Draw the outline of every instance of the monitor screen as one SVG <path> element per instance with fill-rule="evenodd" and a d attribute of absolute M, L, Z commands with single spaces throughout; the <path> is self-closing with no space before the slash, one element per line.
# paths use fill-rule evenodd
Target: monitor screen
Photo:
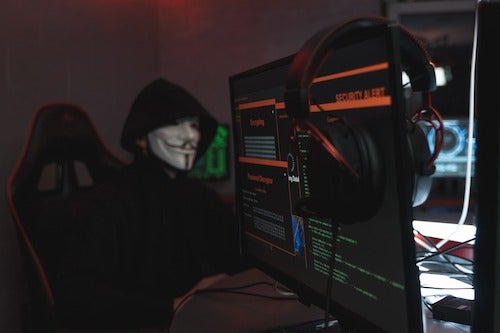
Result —
<path fill-rule="evenodd" d="M 203 156 L 199 159 L 191 170 L 187 174 L 188 177 L 198 179 L 204 181 L 220 181 L 229 179 L 229 169 L 230 167 L 229 152 L 230 132 L 229 125 L 225 124 L 219 124 L 215 136 Z"/>
<path fill-rule="evenodd" d="M 474 173 L 475 151 L 475 136 L 469 137 L 469 118 L 465 117 L 452 117 L 448 116 L 443 118 L 444 130 L 444 134 L 443 145 L 435 163 L 436 168 L 435 172 L 432 176 L 435 178 L 446 178 L 457 177 L 464 178 L 466 175 L 469 143 L 472 139 L 472 176 Z M 419 122 L 427 137 L 429 148 L 433 150 L 435 139 L 435 132 L 430 124 L 426 122 Z"/>
<path fill-rule="evenodd" d="M 500 68 L 499 64 L 500 54 L 499 46 L 500 24 L 500 3 L 480 1 L 477 8 L 477 50 L 475 75 L 475 96 L 477 132 L 477 152 L 476 173 L 477 189 L 476 196 L 477 200 L 476 213 L 476 237 L 474 257 L 474 277 L 475 299 L 472 328 L 472 332 L 476 333 L 489 332 L 500 332 L 500 194 Z"/>
<path fill-rule="evenodd" d="M 340 134 L 343 128 L 366 130 L 372 139 L 381 163 L 380 192 L 365 201 L 356 202 L 356 197 L 351 198 L 355 208 L 344 211 L 340 220 L 360 214 L 358 220 L 348 224 L 338 223 L 336 216 L 326 217 L 304 214 L 295 208 L 302 198 L 321 198 L 335 206 L 341 195 L 350 195 L 343 192 L 335 194 L 318 192 L 318 183 L 332 181 L 331 175 L 316 173 L 313 166 L 304 162 L 317 157 L 312 153 L 314 144 L 307 131 L 296 136 L 297 142 L 290 142 L 291 120 L 287 113 L 284 98 L 287 76 L 294 54 L 229 77 L 235 153 L 236 209 L 242 233 L 242 252 L 251 263 L 295 291 L 303 302 L 315 304 L 332 314 L 347 328 L 367 332 L 422 332 L 420 293 L 411 222 L 411 201 L 409 197 L 406 149 L 404 107 L 401 78 L 400 61 L 391 44 L 393 30 L 388 28 L 388 33 L 336 49 L 321 67 L 311 88 L 314 100 L 308 120 L 326 132 L 332 128 Z M 321 150 L 315 150 L 321 159 L 326 156 Z M 343 119 L 344 123 L 337 129 L 337 119 Z M 377 202 L 376 210 L 371 207 L 370 201 Z M 364 210 L 371 210 L 367 216 L 361 214 Z"/>

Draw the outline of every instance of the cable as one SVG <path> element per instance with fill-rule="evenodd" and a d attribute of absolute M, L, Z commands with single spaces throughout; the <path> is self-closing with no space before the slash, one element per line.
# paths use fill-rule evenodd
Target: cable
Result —
<path fill-rule="evenodd" d="M 470 196 L 472 173 L 472 159 L 474 124 L 475 113 L 474 109 L 475 103 L 475 79 L 477 47 L 478 14 L 476 10 L 475 16 L 472 57 L 471 62 L 470 79 L 469 102 L 469 117 L 468 136 L 467 157 L 465 183 L 464 197 L 461 215 L 458 222 L 455 230 L 447 237 L 441 240 L 436 246 L 439 249 L 449 241 L 450 239 L 459 229 L 465 222 L 468 212 L 470 201 Z"/>
<path fill-rule="evenodd" d="M 181 308 L 183 304 L 187 302 L 192 296 L 205 293 L 226 293 L 235 294 L 258 297 L 263 298 L 274 300 L 285 301 L 294 300 L 298 300 L 295 294 L 292 294 L 296 297 L 282 297 L 271 296 L 263 294 L 240 291 L 241 289 L 245 289 L 253 287 L 259 285 L 266 285 L 274 287 L 276 286 L 276 284 L 268 281 L 261 281 L 243 285 L 234 287 L 216 288 L 208 288 L 196 290 L 186 295 L 183 299 L 173 311 L 172 316 L 170 323 L 167 328 L 159 328 L 158 333 L 162 333 L 164 329 L 166 329 L 165 333 L 169 333 L 177 311 Z"/>
<path fill-rule="evenodd" d="M 430 254 L 419 260 L 417 260 L 417 264 L 424 261 L 428 259 L 436 256 L 440 256 L 448 253 L 458 249 L 466 245 L 470 242 L 475 240 L 475 236 L 474 238 L 467 240 L 449 248 L 441 251 Z"/>
<path fill-rule="evenodd" d="M 275 281 L 273 285 L 276 292 L 277 293 L 284 296 L 292 296 L 296 295 L 293 291 L 286 289 L 279 285 L 278 286 L 279 282 L 277 281 Z"/>
<path fill-rule="evenodd" d="M 469 266 L 474 264 L 471 261 L 457 256 L 448 254 L 448 253 L 467 245 L 470 240 L 456 245 L 446 250 L 442 251 L 438 249 L 434 249 L 428 250 L 428 252 L 420 258 L 417 258 L 416 264 L 419 265 L 425 261 L 426 263 L 430 263 L 429 259 L 438 256 L 444 260 L 442 261 L 436 261 L 436 263 L 445 264 L 449 264 L 453 268 L 454 272 L 459 272 L 460 276 L 466 278 L 468 282 L 472 282 L 473 269 L 468 269 L 461 264 L 456 262 L 452 262 L 451 257 L 459 258 L 470 262 Z M 413 230 L 423 239 L 419 241 L 425 241 L 432 246 L 435 246 L 433 242 L 427 237 L 416 230 Z M 452 274 L 450 271 L 448 274 Z M 443 272 L 439 272 L 442 274 Z"/>
<path fill-rule="evenodd" d="M 210 293 L 218 292 L 223 293 L 237 294 L 251 296 L 257 297 L 274 300 L 298 300 L 298 297 L 294 296 L 295 297 L 279 297 L 262 294 L 247 292 L 232 289 L 220 288 L 212 288 L 208 289 L 205 289 L 196 291 L 195 294 Z"/>

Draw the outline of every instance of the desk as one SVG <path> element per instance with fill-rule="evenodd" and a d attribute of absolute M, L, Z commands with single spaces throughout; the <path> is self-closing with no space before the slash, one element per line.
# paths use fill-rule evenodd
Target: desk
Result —
<path fill-rule="evenodd" d="M 170 333 L 216 332 L 221 333 L 255 333 L 278 327 L 283 327 L 311 320 L 323 318 L 324 314 L 322 310 L 315 306 L 308 307 L 296 300 L 274 300 L 252 296 L 214 292 L 199 294 L 189 300 L 176 315 L 172 323 Z M 236 287 L 262 281 L 274 282 L 274 280 L 257 269 L 251 269 L 234 275 L 213 285 L 221 288 Z M 446 322 L 434 321 L 430 313 L 426 310 L 426 333 L 436 333 L 469 332 L 469 326 Z M 247 292 L 263 294 L 275 297 L 281 297 L 272 286 L 260 285 L 242 290 Z"/>

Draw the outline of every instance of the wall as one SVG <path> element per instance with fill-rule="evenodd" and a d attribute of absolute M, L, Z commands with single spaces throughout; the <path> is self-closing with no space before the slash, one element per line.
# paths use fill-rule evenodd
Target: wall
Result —
<path fill-rule="evenodd" d="M 288 0 L 259 1 L 253 0 L 76 0 L 49 0 L 43 1 L 3 0 L 0 12 L 0 149 L 1 153 L 0 174 L 0 188 L 5 189 L 8 176 L 15 164 L 23 146 L 32 114 L 40 105 L 57 100 L 65 100 L 78 104 L 89 111 L 105 140 L 116 153 L 124 154 L 119 145 L 120 130 L 133 98 L 144 85 L 157 76 L 161 75 L 186 87 L 222 122 L 230 123 L 228 79 L 231 75 L 296 52 L 311 35 L 320 29 L 358 15 L 371 15 L 380 13 L 380 2 L 371 0 L 316 0 L 310 1 Z M 22 275 L 16 235 L 6 204 L 5 191 L 0 189 L 0 322 L 0 332 L 20 333 L 18 306 L 22 296 Z M 222 193 L 231 194 L 233 179 L 215 186 Z"/>
<path fill-rule="evenodd" d="M 18 304 L 22 294 L 21 284 L 22 278 L 16 236 L 6 203 L 5 192 L 7 177 L 14 166 L 23 146 L 32 114 L 39 106 L 48 102 L 64 100 L 76 103 L 89 111 L 105 140 L 117 153 L 120 128 L 134 95 L 145 83 L 158 74 L 159 66 L 157 2 L 150 0 L 51 0 L 39 1 L 17 0 L 2 0 L 0 12 L 0 148 L 1 156 L 0 177 L 0 332 L 19 333 Z"/>
<path fill-rule="evenodd" d="M 288 0 L 259 1 L 251 0 L 160 0 L 160 46 L 161 52 L 160 63 L 162 75 L 185 86 L 222 122 L 230 123 L 229 76 L 297 52 L 303 43 L 315 33 L 320 30 L 357 16 L 368 15 L 380 15 L 383 2 L 368 0 L 335 0 L 316 0 L 310 1 Z M 234 178 L 224 183 L 210 184 L 222 193 L 232 194 Z"/>

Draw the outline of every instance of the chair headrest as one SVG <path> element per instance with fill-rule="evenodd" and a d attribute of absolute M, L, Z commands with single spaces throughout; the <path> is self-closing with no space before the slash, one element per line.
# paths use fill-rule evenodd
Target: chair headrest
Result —
<path fill-rule="evenodd" d="M 13 182 L 14 190 L 20 186 L 34 190 L 39 181 L 44 167 L 51 163 L 63 168 L 70 168 L 69 172 L 60 177 L 70 177 L 58 179 L 62 182 L 71 182 L 75 184 L 58 184 L 59 188 L 78 187 L 75 178 L 74 162 L 76 161 L 86 166 L 93 181 L 98 182 L 109 174 L 110 170 L 115 170 L 125 163 L 108 150 L 98 133 L 92 120 L 85 110 L 76 105 L 70 103 L 60 102 L 45 105 L 39 108 L 33 116 L 27 140 L 21 158 L 17 167 L 17 173 Z"/>

